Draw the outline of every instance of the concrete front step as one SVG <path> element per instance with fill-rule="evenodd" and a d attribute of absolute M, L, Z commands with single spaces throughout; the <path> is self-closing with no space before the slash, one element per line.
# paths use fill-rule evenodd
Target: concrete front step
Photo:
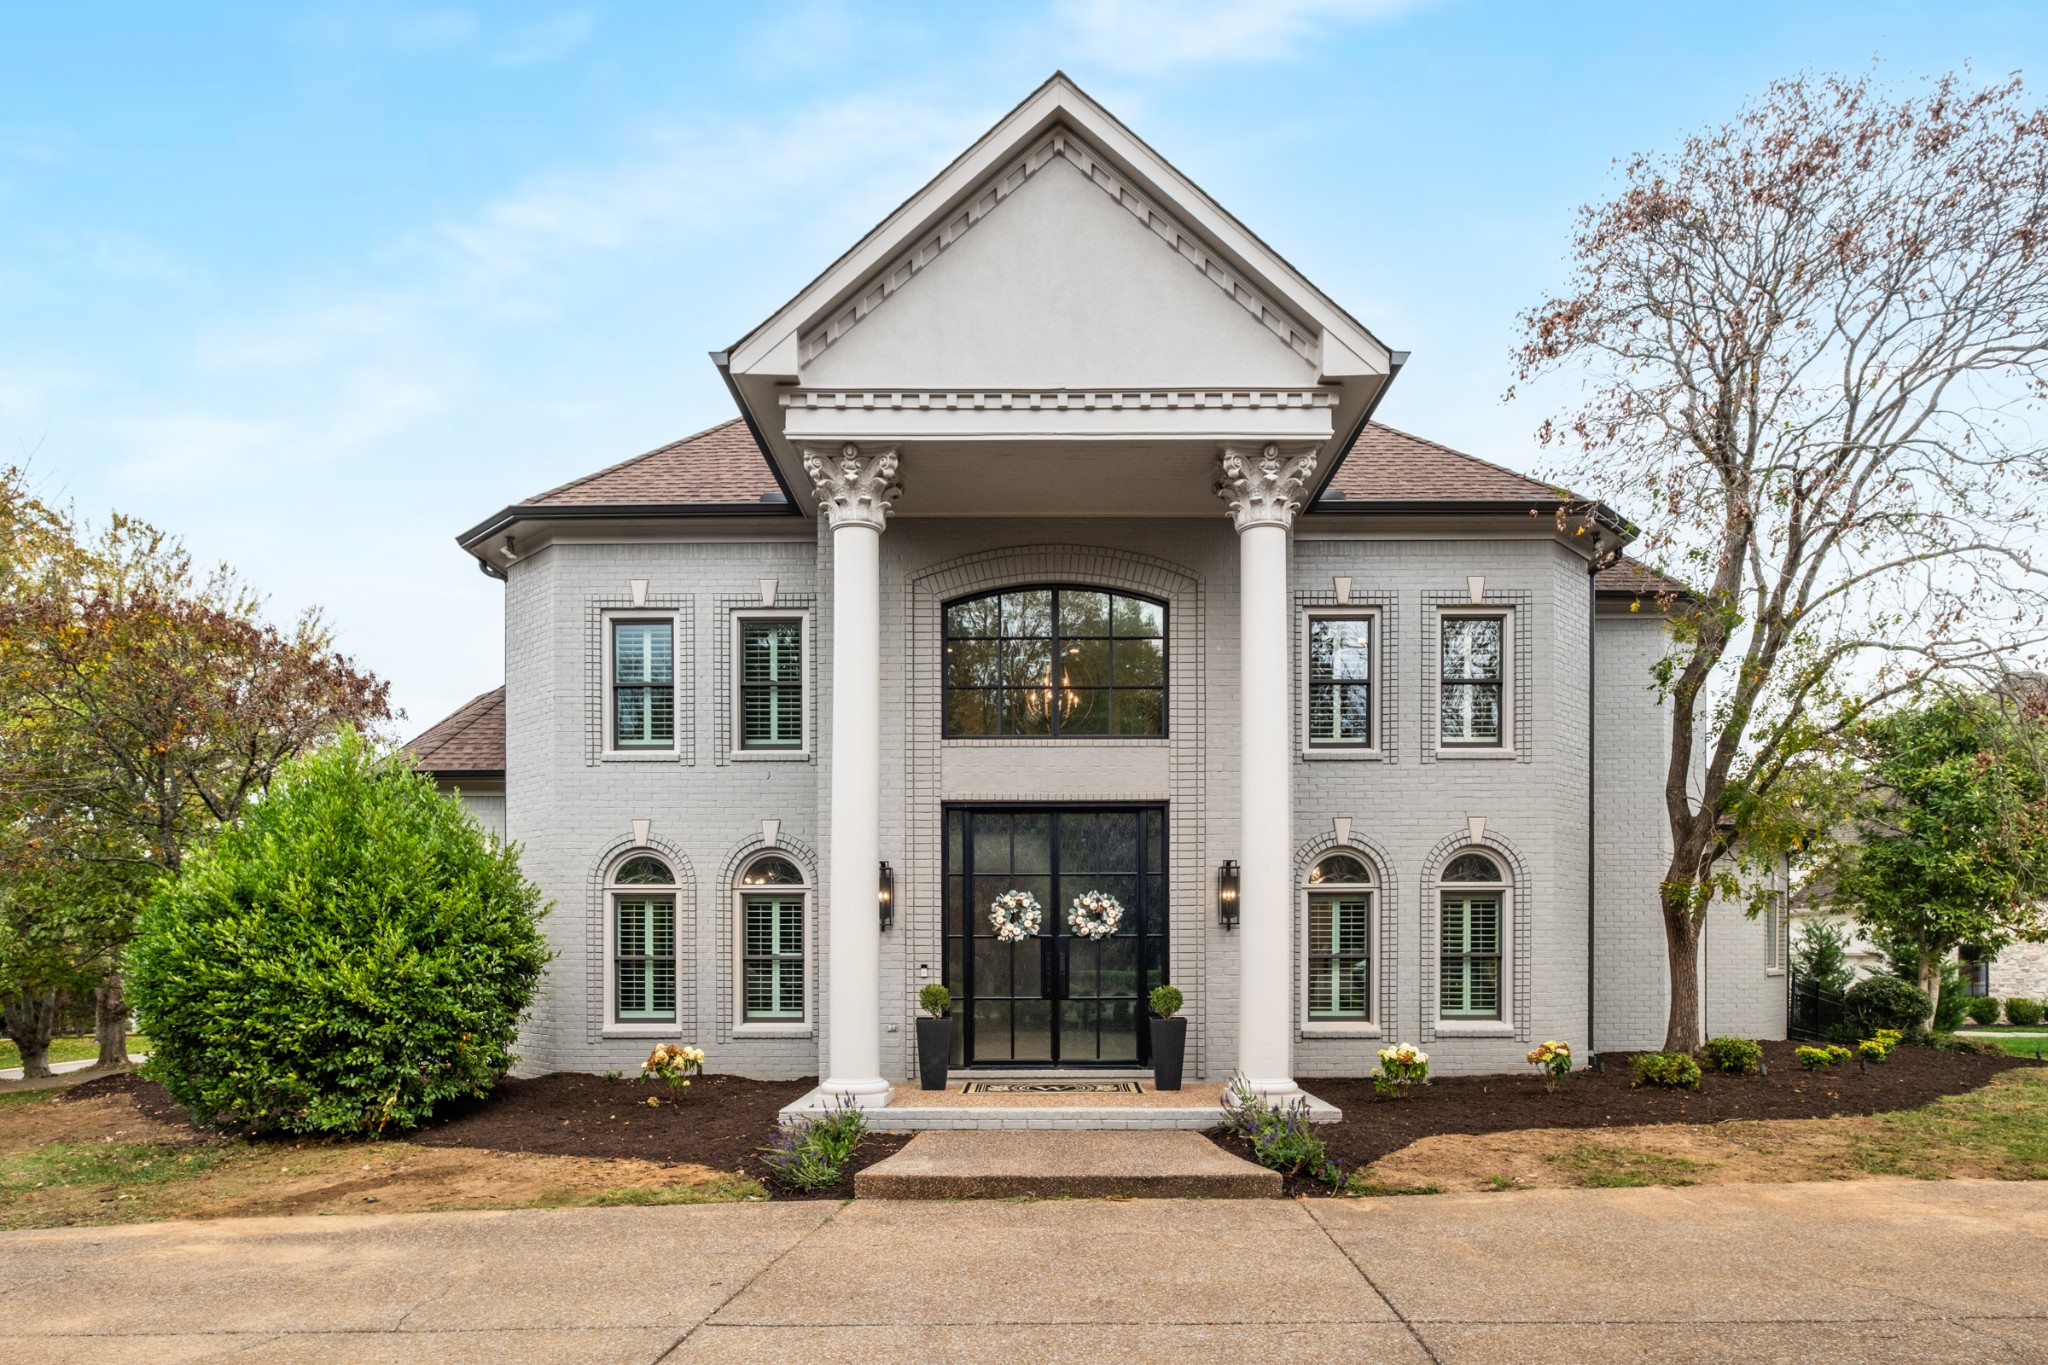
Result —
<path fill-rule="evenodd" d="M 1125 1197 L 1242 1199 L 1281 1197 L 1281 1176 L 1223 1150 L 1199 1133 L 1167 1130 L 1093 1131 L 955 1130 L 922 1131 L 894 1155 L 855 1174 L 855 1196 L 869 1199 L 1077 1198 Z"/>

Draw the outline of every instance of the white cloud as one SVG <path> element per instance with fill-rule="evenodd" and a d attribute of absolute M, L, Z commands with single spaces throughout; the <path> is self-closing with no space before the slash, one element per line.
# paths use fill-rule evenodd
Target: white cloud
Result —
<path fill-rule="evenodd" d="M 1421 7 L 1428 0 L 1057 0 L 1054 17 L 1069 30 L 1082 55 L 1117 70 L 1151 74 L 1179 66 L 1273 61 L 1294 56 L 1318 33 L 1342 25 L 1388 20 Z"/>

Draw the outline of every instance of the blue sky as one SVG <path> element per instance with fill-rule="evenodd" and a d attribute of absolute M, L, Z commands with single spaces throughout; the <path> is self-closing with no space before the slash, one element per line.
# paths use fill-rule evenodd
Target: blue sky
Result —
<path fill-rule="evenodd" d="M 94 518 L 117 506 L 181 534 L 202 559 L 231 561 L 266 592 L 277 617 L 323 605 L 348 652 L 393 681 L 408 735 L 501 678 L 501 590 L 454 547 L 452 535 L 508 502 L 733 415 L 707 355 L 751 328 L 1054 69 L 1061 67 L 1412 362 L 1380 413 L 1387 421 L 1524 469 L 1534 465 L 1531 432 L 1561 392 L 1502 402 L 1516 314 L 1559 280 L 1574 207 L 1612 187 L 1614 160 L 1724 118 L 1775 75 L 1880 64 L 1898 84 L 1966 62 L 1986 77 L 2036 69 L 2048 44 L 2048 8 L 2021 4 L 1497 4 L 1384 0 L 1083 0 L 976 6 L 800 4 L 151 5 L 11 6 L 0 20 L 0 460 L 29 463 L 43 487 Z"/>

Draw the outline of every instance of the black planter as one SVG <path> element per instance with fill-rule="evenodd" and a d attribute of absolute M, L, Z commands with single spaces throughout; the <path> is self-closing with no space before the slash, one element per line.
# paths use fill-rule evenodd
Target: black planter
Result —
<path fill-rule="evenodd" d="M 1160 1091 L 1176 1091 L 1181 1090 L 1187 1028 L 1187 1020 L 1181 1016 L 1168 1019 L 1153 1018 L 1149 1019 L 1152 1062 L 1155 1075 L 1155 1088 Z"/>
<path fill-rule="evenodd" d="M 921 1088 L 927 1091 L 943 1091 L 946 1087 L 950 1061 L 953 1020 L 949 1017 L 921 1017 L 915 1020 Z"/>

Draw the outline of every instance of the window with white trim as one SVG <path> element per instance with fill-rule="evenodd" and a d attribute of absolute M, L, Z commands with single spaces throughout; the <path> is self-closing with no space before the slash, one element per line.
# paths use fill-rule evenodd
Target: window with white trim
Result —
<path fill-rule="evenodd" d="M 612 920 L 612 1021 L 621 1024 L 657 1024 L 677 1021 L 676 883 L 674 873 L 663 859 L 642 854 L 628 857 L 613 872 L 609 897 Z"/>
<path fill-rule="evenodd" d="M 739 1020 L 742 1024 L 799 1025 L 807 1023 L 808 891 L 803 873 L 791 858 L 770 852 L 753 859 L 742 872 L 739 881 Z"/>
<path fill-rule="evenodd" d="M 807 715 L 804 675 L 806 619 L 803 613 L 739 613 L 735 615 L 736 672 L 734 737 L 736 749 L 749 752 L 804 752 L 807 747 Z"/>
<path fill-rule="evenodd" d="M 1507 926 L 1506 907 L 1509 885 L 1500 867 L 1491 855 L 1466 851 L 1451 858 L 1440 877 L 1439 1017 L 1446 1021 L 1503 1019 L 1503 962 Z"/>
<path fill-rule="evenodd" d="M 1373 942 L 1372 927 L 1376 880 L 1369 863 L 1352 853 L 1337 852 L 1322 857 L 1310 871 L 1307 881 L 1304 994 L 1306 1020 L 1313 1024 L 1366 1024 L 1372 1021 Z"/>
<path fill-rule="evenodd" d="M 1506 685 L 1508 664 L 1509 622 L 1506 613 L 1446 612 L 1440 617 L 1440 665 L 1439 676 L 1440 746 L 1446 748 L 1504 748 L 1510 732 Z"/>
<path fill-rule="evenodd" d="M 1378 622 L 1373 612 L 1339 613 L 1314 612 L 1307 618 L 1306 647 L 1307 746 L 1316 750 L 1369 750 L 1377 747 L 1376 661 L 1375 648 Z"/>
<path fill-rule="evenodd" d="M 614 618 L 609 623 L 611 743 L 614 750 L 649 750 L 674 749 L 676 740 L 675 649 L 675 624 L 673 618 L 649 619 Z"/>
<path fill-rule="evenodd" d="M 1784 910 L 1784 893 L 1773 888 L 1768 894 L 1768 899 L 1762 915 L 1766 936 L 1765 969 L 1767 973 L 1777 973 L 1783 971 L 1786 930 Z"/>

